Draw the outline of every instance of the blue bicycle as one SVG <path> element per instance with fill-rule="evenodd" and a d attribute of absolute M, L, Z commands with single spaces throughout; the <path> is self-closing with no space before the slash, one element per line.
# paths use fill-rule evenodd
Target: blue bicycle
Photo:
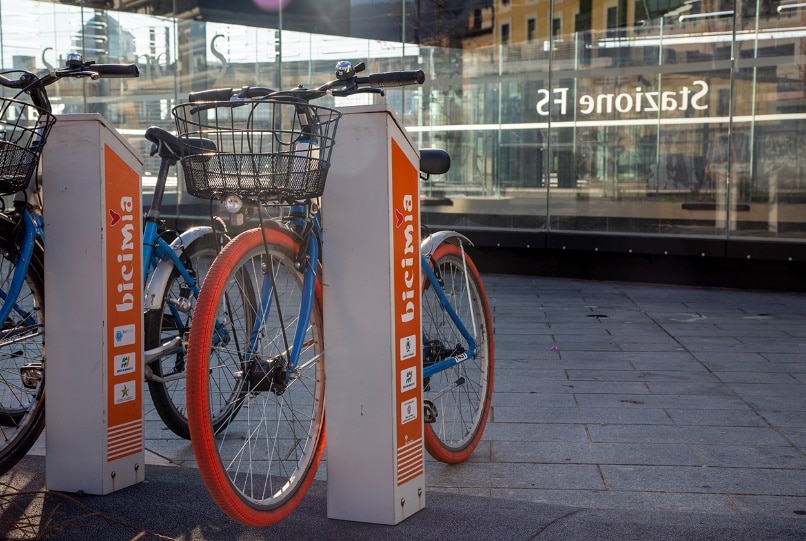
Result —
<path fill-rule="evenodd" d="M 162 228 L 160 216 L 169 170 L 183 153 L 182 144 L 176 136 L 159 127 L 150 127 L 144 135 L 152 144 L 151 155 L 159 155 L 161 160 L 152 199 L 144 220 L 143 243 L 145 377 L 155 409 L 167 427 L 180 437 L 189 438 L 185 402 L 185 348 L 194 306 L 204 275 L 223 244 L 229 240 L 224 227 L 202 226 L 191 228 L 179 234 Z M 29 450 L 44 428 L 44 294 L 42 209 L 38 184 L 27 195 L 15 198 L 13 209 L 0 214 L 0 248 L 5 256 L 0 263 L 0 316 L 5 323 L 0 339 L 0 473 L 9 469 Z M 0 148 L 0 190 L 7 195 L 19 193 L 29 185 L 22 180 L 34 171 L 53 120 L 44 87 L 63 77 L 136 77 L 136 65 L 96 65 L 73 53 L 66 67 L 40 79 L 23 72 L 18 81 L 0 80 L 3 85 L 28 85 L 27 93 L 41 106 L 10 100 L 4 100 L 1 114 L 5 145 Z"/>
<path fill-rule="evenodd" d="M 254 527 L 281 521 L 299 504 L 313 480 L 325 448 L 322 289 L 320 280 L 322 231 L 318 198 L 322 195 L 340 112 L 309 103 L 325 95 L 347 96 L 359 92 L 383 93 L 383 88 L 423 83 L 423 71 L 394 72 L 359 77 L 363 64 L 338 63 L 335 79 L 319 88 L 278 92 L 259 87 L 205 91 L 191 96 L 191 102 L 174 108 L 180 140 L 213 140 L 215 150 L 198 148 L 181 158 L 188 191 L 196 196 L 222 200 L 233 211 L 239 211 L 245 199 L 257 208 L 261 226 L 236 235 L 213 262 L 197 302 L 188 347 L 188 420 L 198 468 L 214 500 L 231 518 Z M 492 395 L 494 358 L 491 314 L 479 274 L 463 247 L 470 241 L 456 232 L 438 232 L 422 240 L 423 393 L 426 449 L 437 459 L 452 463 L 466 459 L 479 443 L 488 415 Z M 421 170 L 425 176 L 446 171 L 450 161 L 445 151 L 421 151 Z M 228 424 L 216 426 L 217 418 L 228 415 Z"/>
<path fill-rule="evenodd" d="M 139 74 L 136 65 L 86 63 L 79 55 L 70 54 L 65 67 L 40 77 L 25 71 L 6 71 L 0 74 L 0 85 L 17 91 L 12 98 L 0 98 L 0 196 L 14 196 L 12 208 L 6 208 L 4 199 L 0 219 L 0 335 L 0 474 L 4 473 L 25 455 L 40 435 L 45 425 L 44 264 L 41 193 L 38 182 L 30 182 L 36 175 L 40 155 L 46 143 L 48 134 L 55 120 L 45 87 L 64 77 L 96 79 L 102 77 L 135 77 Z"/>

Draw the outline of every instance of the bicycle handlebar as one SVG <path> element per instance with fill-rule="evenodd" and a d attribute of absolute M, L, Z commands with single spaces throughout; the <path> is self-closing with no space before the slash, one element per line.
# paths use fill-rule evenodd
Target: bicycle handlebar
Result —
<path fill-rule="evenodd" d="M 234 93 L 235 89 L 231 88 L 220 88 L 216 89 L 210 89 L 194 92 L 189 94 L 189 102 L 193 103 L 200 102 L 221 102 L 230 100 Z"/>
<path fill-rule="evenodd" d="M 40 77 L 30 72 L 22 70 L 12 70 L 4 73 L 20 73 L 19 79 L 11 79 L 0 73 L 0 85 L 8 88 L 19 89 L 30 96 L 33 104 L 49 112 L 51 108 L 45 87 L 51 85 L 63 77 L 81 78 L 88 77 L 92 79 L 103 78 L 131 78 L 139 76 L 139 70 L 136 64 L 96 64 L 92 61 L 85 62 L 79 53 L 70 53 L 67 59 L 66 66 Z"/>
<path fill-rule="evenodd" d="M 362 78 L 358 78 L 361 85 L 361 79 L 366 79 L 368 84 L 373 87 L 394 87 L 418 84 L 423 84 L 425 80 L 425 74 L 421 69 L 414 71 L 405 71 L 381 73 Z"/>
<path fill-rule="evenodd" d="M 298 99 L 307 102 L 328 95 L 343 97 L 358 93 L 378 93 L 383 95 L 385 88 L 423 84 L 426 76 L 422 70 L 385 72 L 362 77 L 355 76 L 355 72 L 363 70 L 363 62 L 348 76 L 339 78 L 313 89 L 307 89 L 301 86 L 290 90 L 280 91 L 265 87 L 221 88 L 204 90 L 191 93 L 189 97 L 189 103 L 216 102 L 218 107 L 223 102 L 231 101 L 233 107 L 243 101 L 258 98 L 279 98 Z M 209 108 L 200 104 L 198 110 Z"/>
<path fill-rule="evenodd" d="M 85 67 L 86 71 L 94 72 L 99 76 L 105 78 L 132 78 L 139 77 L 139 70 L 137 64 L 93 64 Z"/>
<path fill-rule="evenodd" d="M 0 85 L 9 88 L 22 88 L 28 84 L 22 77 L 20 79 L 14 80 L 8 78 L 3 75 L 0 75 Z"/>

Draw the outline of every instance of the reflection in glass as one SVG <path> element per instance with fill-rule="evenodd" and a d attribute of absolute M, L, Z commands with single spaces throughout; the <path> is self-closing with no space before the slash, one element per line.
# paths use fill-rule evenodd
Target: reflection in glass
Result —
<path fill-rule="evenodd" d="M 367 61 L 369 71 L 424 69 L 428 80 L 422 87 L 388 91 L 385 100 L 396 110 L 419 147 L 443 147 L 454 156 L 452 171 L 423 185 L 429 224 L 508 231 L 572 231 L 713 237 L 800 238 L 806 237 L 806 140 L 802 126 L 806 113 L 806 11 L 800 3 L 747 0 L 667 0 L 655 2 L 502 0 L 340 0 L 333 2 L 293 0 L 263 5 L 247 0 L 226 3 L 196 0 L 180 4 L 151 1 L 119 4 L 137 11 L 95 9 L 97 3 L 12 1 L 0 3 L 2 63 L 6 69 L 54 69 L 73 48 L 100 62 L 137 62 L 141 78 L 87 85 L 80 81 L 64 81 L 52 92 L 58 113 L 97 111 L 110 119 L 144 155 L 145 187 L 156 164 L 142 135 L 150 124 L 172 129 L 170 109 L 194 90 L 259 84 L 276 88 L 316 84 L 332 78 L 337 60 Z M 330 103 L 339 106 L 372 104 L 376 98 L 363 95 Z"/>

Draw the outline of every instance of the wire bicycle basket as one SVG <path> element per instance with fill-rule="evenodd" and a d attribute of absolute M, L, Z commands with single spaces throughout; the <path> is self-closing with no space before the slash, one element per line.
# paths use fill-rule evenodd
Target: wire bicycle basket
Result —
<path fill-rule="evenodd" d="M 52 114 L 29 103 L 10 98 L 0 98 L 0 195 L 10 195 L 26 189 L 37 169 L 42 150 L 45 145 L 47 137 L 56 119 Z"/>
<path fill-rule="evenodd" d="M 183 147 L 181 162 L 187 190 L 192 196 L 208 199 L 222 199 L 229 194 L 257 198 L 261 201 L 282 201 L 291 202 L 319 197 L 323 193 L 337 126 L 341 113 L 332 108 L 311 105 L 304 101 L 288 99 L 258 99 L 232 102 L 216 102 L 180 104 L 173 109 L 178 134 Z"/>

